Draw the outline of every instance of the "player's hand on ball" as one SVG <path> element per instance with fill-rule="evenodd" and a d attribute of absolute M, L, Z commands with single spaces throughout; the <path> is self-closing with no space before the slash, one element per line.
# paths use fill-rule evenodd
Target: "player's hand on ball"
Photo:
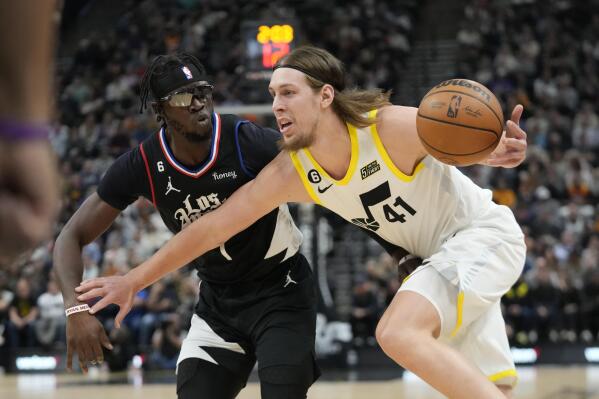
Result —
<path fill-rule="evenodd" d="M 88 369 L 87 367 L 88 363 L 95 364 L 104 362 L 102 346 L 112 351 L 113 347 L 108 338 L 102 325 L 97 318 L 85 312 L 79 312 L 68 316 L 66 324 L 67 358 L 67 362 L 66 366 L 68 370 L 72 370 L 72 362 L 73 354 L 76 353 L 79 361 L 79 365 L 82 372 L 87 373 Z"/>
<path fill-rule="evenodd" d="M 490 166 L 498 166 L 508 168 L 512 168 L 521 164 L 524 160 L 526 156 L 527 144 L 527 134 L 520 128 L 519 123 L 523 110 L 523 106 L 519 104 L 514 108 L 511 118 L 506 124 L 506 129 L 503 134 L 499 144 L 496 148 L 482 164 Z"/>
<path fill-rule="evenodd" d="M 115 327 L 120 328 L 121 323 L 132 307 L 134 297 L 136 293 L 133 284 L 126 275 L 124 276 L 119 276 L 101 277 L 83 281 L 75 290 L 80 295 L 76 298 L 80 301 L 86 301 L 98 297 L 102 297 L 99 301 L 92 306 L 89 312 L 93 314 L 101 310 L 110 304 L 115 304 L 121 307 L 115 319 Z"/>

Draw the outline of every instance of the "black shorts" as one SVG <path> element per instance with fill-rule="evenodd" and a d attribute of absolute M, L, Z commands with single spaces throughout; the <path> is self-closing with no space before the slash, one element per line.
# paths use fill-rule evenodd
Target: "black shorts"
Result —
<path fill-rule="evenodd" d="M 189 333 L 182 346 L 178 367 L 177 385 L 180 398 L 193 397 L 183 392 L 210 392 L 214 398 L 233 398 L 246 383 L 257 359 L 264 398 L 264 384 L 287 385 L 306 391 L 320 374 L 314 359 L 314 350 L 316 311 L 316 298 L 315 285 L 309 264 L 303 255 L 297 254 L 282 263 L 276 271 L 260 281 L 226 285 L 201 283 L 200 297 Z M 221 389 L 207 385 L 223 385 Z M 223 384 L 219 376 L 228 380 Z M 200 381 L 202 387 L 197 386 Z"/>

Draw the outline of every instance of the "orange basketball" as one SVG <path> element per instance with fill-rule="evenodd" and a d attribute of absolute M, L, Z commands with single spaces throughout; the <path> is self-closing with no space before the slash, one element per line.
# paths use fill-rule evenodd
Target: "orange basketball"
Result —
<path fill-rule="evenodd" d="M 417 129 L 420 140 L 429 154 L 433 156 L 440 161 L 451 165 L 462 166 L 472 165 L 485 159 L 497 146 L 501 137 L 503 129 L 503 114 L 500 103 L 490 90 L 480 83 L 464 79 L 453 79 L 442 82 L 433 88 L 423 97 L 418 109 L 417 120 Z"/>

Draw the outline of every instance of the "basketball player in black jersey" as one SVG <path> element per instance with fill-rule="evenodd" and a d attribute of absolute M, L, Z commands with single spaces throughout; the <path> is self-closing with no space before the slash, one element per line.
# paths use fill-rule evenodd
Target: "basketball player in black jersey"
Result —
<path fill-rule="evenodd" d="M 280 135 L 277 131 L 260 127 L 233 115 L 219 115 L 213 111 L 212 90 L 201 63 L 191 55 L 182 54 L 157 57 L 145 73 L 141 89 L 142 111 L 151 96 L 153 109 L 162 125 L 160 130 L 114 162 L 100 182 L 97 192 L 89 197 L 67 223 L 56 242 L 54 260 L 66 308 L 73 312 L 67 317 L 67 366 L 71 369 L 73 352 L 77 353 L 81 369 L 86 371 L 87 364 L 103 361 L 102 346 L 111 350 L 111 345 L 100 322 L 81 307 L 74 290 L 81 282 L 82 272 L 81 249 L 105 231 L 122 211 L 140 196 L 150 200 L 170 230 L 175 234 L 201 216 L 217 208 L 236 190 L 250 180 L 277 155 Z M 244 386 L 257 359 L 263 399 L 305 398 L 307 390 L 320 374 L 314 360 L 316 301 L 311 270 L 305 258 L 298 251 L 302 236 L 294 224 L 286 206 L 281 206 L 220 246 L 193 261 L 201 280 L 200 296 L 188 335 L 182 346 L 177 368 L 177 392 L 180 399 L 233 399 Z"/>

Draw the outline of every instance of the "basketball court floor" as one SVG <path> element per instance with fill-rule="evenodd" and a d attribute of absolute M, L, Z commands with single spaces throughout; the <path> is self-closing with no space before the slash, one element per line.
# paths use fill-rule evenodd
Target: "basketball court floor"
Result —
<path fill-rule="evenodd" d="M 157 399 L 176 398 L 172 373 L 149 377 L 137 370 L 121 374 L 108 374 L 96 370 L 85 376 L 78 374 L 25 374 L 0 376 L 0 399 Z M 518 399 L 599 399 L 599 367 L 547 367 L 519 368 L 520 381 L 514 396 Z M 360 381 L 361 376 L 347 371 L 342 381 L 340 374 L 332 377 L 326 374 L 311 389 L 308 394 L 308 399 L 438 399 L 442 397 L 413 375 L 407 372 L 403 377 L 384 381 Z M 238 399 L 259 399 L 259 385 L 253 381 L 239 394 Z M 204 398 L 198 392 L 198 399 L 211 399 Z"/>

